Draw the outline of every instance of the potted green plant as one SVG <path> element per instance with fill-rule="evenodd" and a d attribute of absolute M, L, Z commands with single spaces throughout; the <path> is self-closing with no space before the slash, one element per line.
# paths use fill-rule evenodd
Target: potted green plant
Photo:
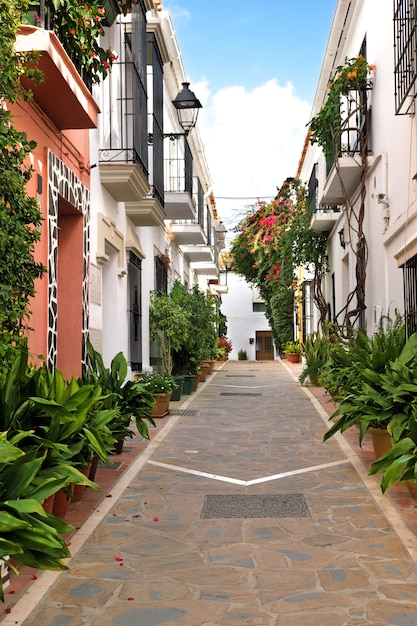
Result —
<path fill-rule="evenodd" d="M 154 397 L 155 405 L 152 411 L 152 417 L 158 418 L 163 417 L 169 413 L 169 404 L 172 393 L 177 387 L 177 385 L 173 377 L 159 372 L 147 372 L 137 377 L 137 383 L 139 384 Z"/>
<path fill-rule="evenodd" d="M 289 362 L 296 363 L 300 362 L 301 352 L 301 344 L 297 341 L 289 341 L 284 344 L 284 352 L 286 355 Z"/>
<path fill-rule="evenodd" d="M 171 376 L 173 371 L 173 351 L 178 351 L 183 347 L 189 336 L 192 331 L 189 315 L 180 302 L 180 298 L 175 293 L 171 294 L 164 294 L 154 293 L 151 300 L 149 315 L 150 315 L 150 335 L 153 340 L 157 341 L 160 347 L 161 355 L 161 367 L 164 374 Z"/>

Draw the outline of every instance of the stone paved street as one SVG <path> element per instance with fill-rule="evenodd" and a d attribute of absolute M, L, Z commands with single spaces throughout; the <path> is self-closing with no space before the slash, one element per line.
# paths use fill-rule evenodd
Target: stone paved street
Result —
<path fill-rule="evenodd" d="M 322 443 L 326 422 L 311 394 L 302 389 L 286 365 L 280 362 L 237 362 L 229 362 L 199 387 L 150 444 L 89 521 L 72 540 L 74 555 L 68 573 L 41 575 L 2 621 L 2 625 L 47 626 L 244 626 L 360 626 L 417 625 L 417 568 L 413 547 L 415 535 L 395 513 L 387 495 L 381 497 L 377 479 L 366 477 L 366 470 L 350 446 L 335 439 Z"/>

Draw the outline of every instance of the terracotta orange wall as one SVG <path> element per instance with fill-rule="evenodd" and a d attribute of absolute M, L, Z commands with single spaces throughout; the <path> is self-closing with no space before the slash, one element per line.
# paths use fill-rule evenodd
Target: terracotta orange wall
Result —
<path fill-rule="evenodd" d="M 57 366 L 67 380 L 73 376 L 79 377 L 81 373 L 82 346 L 81 342 L 82 332 L 82 289 L 83 267 L 83 219 L 81 215 L 60 215 L 59 220 L 58 271 L 58 351 Z"/>
<path fill-rule="evenodd" d="M 89 148 L 89 130 L 64 131 L 60 132 L 35 104 L 26 103 L 22 101 L 9 107 L 13 115 L 13 124 L 18 130 L 26 132 L 28 139 L 36 141 L 37 145 L 32 154 L 32 164 L 35 172 L 27 186 L 28 193 L 36 198 L 37 174 L 42 176 L 42 193 L 40 197 L 43 218 L 41 240 L 37 245 L 35 259 L 48 267 L 48 149 L 56 155 L 71 169 L 88 189 L 90 185 L 89 175 L 85 168 L 88 162 Z M 32 312 L 29 324 L 32 329 L 29 336 L 29 349 L 37 362 L 37 355 L 47 356 L 48 307 L 48 281 L 46 273 L 43 279 L 36 281 L 36 294 L 30 306 Z M 72 346 L 65 346 L 65 350 L 68 354 L 70 366 L 65 366 L 69 377 L 73 373 L 77 376 L 80 370 L 81 348 L 81 332 L 76 341 L 72 331 Z M 77 257 L 82 265 L 82 250 L 78 245 L 77 250 Z M 79 303 L 79 318 L 82 317 L 81 303 Z M 78 235 L 82 246 L 82 230 Z M 73 350 L 75 356 L 70 356 Z"/>

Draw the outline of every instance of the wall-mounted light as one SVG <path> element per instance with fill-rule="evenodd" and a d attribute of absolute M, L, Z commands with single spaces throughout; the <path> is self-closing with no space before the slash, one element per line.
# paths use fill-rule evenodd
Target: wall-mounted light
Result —
<path fill-rule="evenodd" d="M 344 249 L 346 248 L 346 244 L 344 228 L 342 228 L 342 229 L 338 231 L 339 238 L 341 247 Z"/>
<path fill-rule="evenodd" d="M 203 107 L 195 95 L 189 88 L 190 83 L 184 82 L 180 91 L 172 102 L 172 103 L 177 111 L 178 121 L 184 133 L 164 133 L 164 138 L 168 137 L 173 140 L 183 136 L 188 136 L 189 132 L 196 126 L 199 110 Z M 153 144 L 153 133 L 148 133 L 148 143 Z"/>

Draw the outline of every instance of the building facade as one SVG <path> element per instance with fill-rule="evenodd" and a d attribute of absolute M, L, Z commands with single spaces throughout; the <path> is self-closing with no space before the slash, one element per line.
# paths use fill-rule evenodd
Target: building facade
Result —
<path fill-rule="evenodd" d="M 227 285 L 227 292 L 222 297 L 222 311 L 227 319 L 227 337 L 232 343 L 232 350 L 228 358 L 236 361 L 239 357 L 239 352 L 245 352 L 248 360 L 272 360 L 279 357 L 276 352 L 270 327 L 265 314 L 265 303 L 256 288 L 248 284 L 244 278 L 232 271 L 228 271 L 222 282 Z"/>
<path fill-rule="evenodd" d="M 216 210 L 211 178 L 198 128 L 181 125 L 174 100 L 188 85 L 171 17 L 157 0 L 141 0 L 130 4 L 106 2 L 106 19 L 100 44 L 114 59 L 108 76 L 100 83 L 85 83 L 54 30 L 43 1 L 39 6 L 34 25 L 23 25 L 15 45 L 18 50 L 40 50 L 40 66 L 47 79 L 34 89 L 34 100 L 29 103 L 19 102 L 14 108 L 16 127 L 38 143 L 32 157 L 35 174 L 27 190 L 38 198 L 44 217 L 41 240 L 36 253 L 48 270 L 47 278 L 39 281 L 32 309 L 30 344 L 31 352 L 45 356 L 50 367 L 59 367 L 67 378 L 81 375 L 88 336 L 108 366 L 115 355 L 122 350 L 128 360 L 130 375 L 152 366 L 153 350 L 149 337 L 149 304 L 152 291 L 167 291 L 176 279 L 187 285 L 199 285 L 204 291 L 219 278 L 218 251 L 223 247 L 224 235 Z"/>
<path fill-rule="evenodd" d="M 346 322 L 346 313 L 356 310 L 348 320 L 367 328 L 369 333 L 374 333 L 382 315 L 394 315 L 396 309 L 406 317 L 409 333 L 416 330 L 417 293 L 417 161 L 415 103 L 417 78 L 416 49 L 416 25 L 413 2 L 407 0 L 338 0 L 312 111 L 312 119 L 321 110 L 328 96 L 329 86 L 339 68 L 343 68 L 348 60 L 363 57 L 371 68 L 369 79 L 373 84 L 362 90 L 348 89 L 341 99 L 341 129 L 334 158 L 328 159 L 319 145 L 306 142 L 298 174 L 308 188 L 311 225 L 314 230 L 327 233 L 329 268 L 323 287 L 328 309 L 328 318 L 340 324 Z M 317 314 L 312 311 L 309 298 L 309 318 Z"/>

